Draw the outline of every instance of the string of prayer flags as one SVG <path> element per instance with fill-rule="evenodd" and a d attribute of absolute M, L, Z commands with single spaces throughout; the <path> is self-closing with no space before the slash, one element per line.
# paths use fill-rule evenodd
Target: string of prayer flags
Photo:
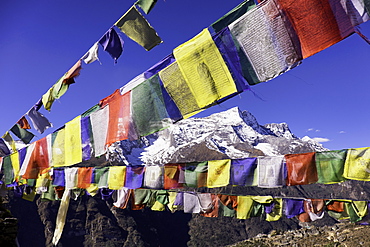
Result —
<path fill-rule="evenodd" d="M 292 37 L 294 34 L 287 24 L 286 17 L 278 6 L 274 0 L 269 0 L 261 3 L 234 22 L 229 25 L 230 30 L 248 58 L 260 82 L 268 81 L 296 66 L 302 59 L 299 49 L 299 46 Z"/>
<path fill-rule="evenodd" d="M 344 171 L 343 176 L 348 179 L 360 180 L 361 181 L 370 181 L 370 148 L 365 148 L 348 149 L 346 158 L 344 166 Z"/>
<path fill-rule="evenodd" d="M 223 29 L 243 15 L 247 12 L 252 9 L 256 6 L 254 0 L 244 0 L 244 1 L 230 11 L 211 25 L 215 32 L 217 33 Z"/>
<path fill-rule="evenodd" d="M 123 45 L 124 43 L 120 36 L 117 33 L 113 27 L 111 27 L 103 36 L 98 42 L 102 45 L 103 49 L 111 55 L 114 60 L 114 63 L 117 63 L 118 58 L 120 57 L 123 51 Z"/>
<path fill-rule="evenodd" d="M 53 126 L 44 115 L 39 112 L 33 107 L 28 111 L 27 115 L 30 119 L 32 123 L 34 128 L 40 133 L 42 134 L 45 130 Z"/>
<path fill-rule="evenodd" d="M 222 56 L 214 42 L 207 28 L 203 30 L 203 31 L 193 38 L 174 49 L 174 55 L 186 83 L 194 96 L 196 102 L 199 110 L 208 106 L 209 106 L 215 102 L 232 94 L 238 92 L 231 74 L 224 61 Z"/>
<path fill-rule="evenodd" d="M 163 42 L 161 39 L 153 28 L 147 21 L 140 13 L 134 5 L 114 24 L 131 39 L 136 42 L 143 47 L 148 51 L 155 47 L 155 46 Z"/>
<path fill-rule="evenodd" d="M 34 136 L 35 135 L 25 129 L 21 128 L 21 126 L 17 124 L 15 124 L 10 130 L 12 133 L 22 140 L 25 144 L 29 144 L 29 143 L 33 138 Z"/>
<path fill-rule="evenodd" d="M 150 14 L 149 13 L 153 8 L 157 2 L 157 0 L 138 0 L 135 4 L 139 6 L 146 14 Z"/>
<path fill-rule="evenodd" d="M 97 60 L 99 61 L 98 54 L 99 42 L 96 42 L 85 54 L 81 59 L 87 64 L 89 64 Z"/>
<path fill-rule="evenodd" d="M 344 164 L 347 154 L 347 150 L 336 150 L 332 151 L 317 152 L 315 155 L 315 159 L 318 176 L 318 183 L 329 184 L 334 183 L 338 183 L 342 182 L 346 180 L 343 176 L 344 168 Z"/>

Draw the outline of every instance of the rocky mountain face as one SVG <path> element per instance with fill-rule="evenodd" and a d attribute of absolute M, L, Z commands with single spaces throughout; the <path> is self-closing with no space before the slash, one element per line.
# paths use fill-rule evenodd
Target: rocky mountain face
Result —
<path fill-rule="evenodd" d="M 75 200 L 71 200 L 63 234 L 58 246 L 188 246 L 225 246 L 255 236 L 260 233 L 269 233 L 272 229 L 287 230 L 300 228 L 297 219 L 283 219 L 276 222 L 268 222 L 259 217 L 243 220 L 228 217 L 208 218 L 195 214 L 186 214 L 181 211 L 173 213 L 169 211 L 155 212 L 147 208 L 135 211 L 129 208 L 123 209 L 113 207 L 113 199 L 103 200 L 99 194 L 92 196 L 84 194 Z M 233 159 L 267 155 L 277 155 L 291 153 L 300 153 L 327 150 L 312 139 L 300 139 L 290 132 L 288 125 L 284 123 L 260 125 L 252 114 L 246 111 L 241 112 L 237 107 L 227 111 L 215 114 L 205 118 L 196 118 L 183 120 L 162 131 L 136 141 L 123 141 L 112 146 L 108 153 L 109 162 L 125 162 L 133 164 L 143 163 L 149 165 L 223 159 Z M 36 197 L 34 202 L 25 201 L 9 191 L 5 199 L 4 204 L 18 220 L 18 235 L 17 240 L 21 246 L 52 246 L 51 242 L 55 227 L 57 214 L 60 201 L 49 201 Z M 251 195 L 266 195 L 313 198 L 345 198 L 362 200 L 370 197 L 370 188 L 365 182 L 347 181 L 341 184 L 325 185 L 317 184 L 285 187 L 276 189 L 266 189 L 255 187 L 229 186 L 221 188 L 198 188 L 199 192 Z M 102 159 L 96 159 L 80 165 L 92 166 L 107 163 Z M 335 220 L 329 217 L 325 217 L 316 224 L 334 224 Z M 188 189 L 194 191 L 194 187 Z"/>

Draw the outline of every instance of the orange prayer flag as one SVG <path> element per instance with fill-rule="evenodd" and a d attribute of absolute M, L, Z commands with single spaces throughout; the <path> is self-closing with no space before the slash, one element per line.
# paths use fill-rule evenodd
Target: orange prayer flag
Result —
<path fill-rule="evenodd" d="M 26 118 L 24 116 L 16 123 L 23 129 L 31 129 L 30 125 Z"/>
<path fill-rule="evenodd" d="M 276 0 L 280 5 L 289 18 L 298 37 L 300 42 L 303 58 L 306 58 L 313 55 L 342 40 L 343 38 L 339 29 L 337 21 L 330 5 L 329 0 Z"/>

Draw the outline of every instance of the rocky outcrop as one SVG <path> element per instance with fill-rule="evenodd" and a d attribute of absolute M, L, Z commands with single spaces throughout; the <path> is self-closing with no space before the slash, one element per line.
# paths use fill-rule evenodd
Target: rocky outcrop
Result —
<path fill-rule="evenodd" d="M 339 222 L 341 223 L 331 224 L 323 226 L 319 226 L 314 224 L 301 224 L 300 228 L 295 230 L 282 231 L 280 230 L 272 230 L 268 233 L 263 234 L 259 234 L 255 237 L 229 246 L 230 247 L 245 247 L 264 246 L 268 247 L 277 246 L 293 246 L 297 247 L 312 246 L 370 246 L 370 237 L 368 236 L 369 226 L 367 225 L 356 224 L 347 222 Z"/>

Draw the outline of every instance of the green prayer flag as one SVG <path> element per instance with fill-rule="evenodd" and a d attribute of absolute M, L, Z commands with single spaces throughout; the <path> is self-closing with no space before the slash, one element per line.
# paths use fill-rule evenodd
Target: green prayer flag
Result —
<path fill-rule="evenodd" d="M 97 186 L 100 188 L 107 187 L 108 185 L 108 176 L 109 167 L 105 167 L 101 168 L 95 168 L 94 171 L 94 177 L 95 181 L 94 182 L 99 185 Z"/>
<path fill-rule="evenodd" d="M 318 183 L 327 184 L 338 183 L 347 180 L 343 177 L 344 165 L 347 153 L 347 150 L 333 150 L 335 151 L 330 151 L 318 152 L 315 154 L 315 158 L 318 177 Z"/>
<path fill-rule="evenodd" d="M 367 209 L 367 202 L 365 201 L 353 201 L 351 202 L 346 202 L 345 205 L 345 210 L 348 215 L 349 215 L 351 222 L 357 222 L 361 220 L 366 215 Z"/>
<path fill-rule="evenodd" d="M 5 184 L 7 185 L 12 183 L 14 179 L 14 173 L 11 160 L 10 155 L 3 157 L 3 171 L 5 179 Z"/>
<path fill-rule="evenodd" d="M 10 130 L 19 138 L 26 144 L 29 144 L 32 139 L 34 136 L 35 135 L 25 129 L 21 128 L 18 124 L 15 124 Z"/>
<path fill-rule="evenodd" d="M 56 99 L 58 99 L 65 94 L 69 87 L 69 84 L 64 83 L 65 75 L 64 75 L 54 84 L 52 92 L 52 96 Z"/>
<path fill-rule="evenodd" d="M 56 196 L 55 192 L 54 187 L 51 180 L 49 180 L 47 184 L 48 188 L 47 191 L 42 193 L 41 197 L 42 201 L 54 201 L 56 200 Z"/>
<path fill-rule="evenodd" d="M 206 161 L 207 162 L 195 163 L 190 163 L 186 164 L 185 171 L 185 178 L 186 186 L 189 187 L 204 187 L 204 183 L 206 183 L 206 176 L 208 172 L 208 162 Z M 204 180 L 205 178 L 205 181 L 201 181 L 202 179 Z"/>
<path fill-rule="evenodd" d="M 143 16 L 138 11 L 134 5 L 130 10 L 125 13 L 115 24 L 118 28 L 130 38 L 142 46 L 148 51 L 154 47 L 162 42 L 161 38 L 157 34 L 155 30 L 154 30 Z"/>
<path fill-rule="evenodd" d="M 156 201 L 160 202 L 162 204 L 167 205 L 169 202 L 169 195 L 167 191 L 168 190 L 157 190 L 156 197 Z"/>
<path fill-rule="evenodd" d="M 167 112 L 162 94 L 161 88 L 158 75 L 154 75 L 154 76 L 140 84 L 132 90 L 132 111 L 133 119 L 136 129 L 137 133 L 141 136 L 145 136 L 153 133 L 165 128 L 169 126 L 172 122 Z"/>
<path fill-rule="evenodd" d="M 150 14 L 149 13 L 153 8 L 157 2 L 157 0 L 138 0 L 135 4 L 139 6 L 146 14 Z"/>
<path fill-rule="evenodd" d="M 223 203 L 219 202 L 219 216 L 231 217 L 235 217 L 236 213 L 236 211 L 235 210 L 224 205 Z"/>

